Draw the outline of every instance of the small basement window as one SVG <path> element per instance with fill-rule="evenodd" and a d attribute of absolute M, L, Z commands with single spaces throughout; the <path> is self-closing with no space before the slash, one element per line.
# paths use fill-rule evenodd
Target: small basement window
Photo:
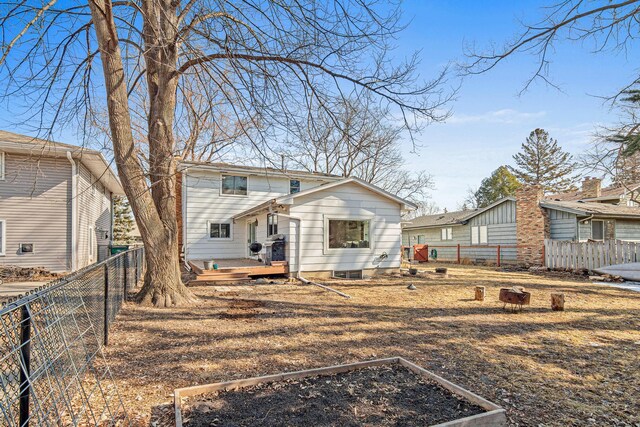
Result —
<path fill-rule="evenodd" d="M 592 240 L 598 240 L 603 241 L 604 239 L 604 221 L 600 220 L 592 220 L 591 222 L 592 234 Z"/>
<path fill-rule="evenodd" d="M 231 223 L 218 223 L 210 222 L 208 227 L 209 231 L 209 238 L 214 239 L 224 239 L 231 238 Z"/>
<path fill-rule="evenodd" d="M 341 270 L 339 271 L 334 271 L 333 273 L 333 277 L 335 278 L 346 279 L 362 279 L 363 277 L 362 270 Z"/>
<path fill-rule="evenodd" d="M 441 240 L 452 240 L 452 229 L 451 227 L 441 228 Z"/>
<path fill-rule="evenodd" d="M 300 180 L 295 179 L 291 179 L 290 182 L 290 194 L 299 193 L 301 189 L 300 182 Z"/>
<path fill-rule="evenodd" d="M 247 195 L 247 177 L 242 176 L 222 175 L 222 185 L 221 190 L 222 194 L 233 195 Z"/>
<path fill-rule="evenodd" d="M 20 243 L 19 249 L 20 251 L 20 253 L 33 253 L 34 251 L 34 244 L 32 243 Z"/>
<path fill-rule="evenodd" d="M 370 248 L 370 220 L 334 220 L 329 220 L 328 240 L 329 244 L 328 247 L 332 249 L 337 248 Z"/>
<path fill-rule="evenodd" d="M 267 237 L 269 237 L 273 235 L 278 234 L 278 218 L 277 214 L 268 214 L 267 217 Z"/>

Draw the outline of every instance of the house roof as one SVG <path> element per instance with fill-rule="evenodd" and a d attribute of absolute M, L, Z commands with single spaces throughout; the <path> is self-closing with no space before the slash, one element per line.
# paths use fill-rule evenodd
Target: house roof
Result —
<path fill-rule="evenodd" d="M 111 168 L 109 163 L 104 157 L 100 151 L 58 142 L 36 138 L 28 136 L 0 130 L 0 151 L 11 153 L 24 154 L 31 156 L 43 157 L 67 157 L 67 153 L 71 154 L 72 158 L 77 159 L 89 169 L 109 191 L 116 195 L 125 195 L 117 175 Z"/>
<path fill-rule="evenodd" d="M 583 200 L 587 201 L 604 200 L 617 200 L 631 191 L 635 191 L 640 189 L 640 183 L 636 183 L 628 186 L 624 186 L 616 185 L 602 188 L 600 197 L 594 198 L 585 198 L 582 190 L 573 191 L 549 195 L 545 196 L 545 200 L 564 201 L 576 201 Z"/>
<path fill-rule="evenodd" d="M 201 169 L 222 172 L 246 174 L 259 175 L 263 176 L 268 175 L 281 176 L 293 178 L 298 178 L 317 179 L 325 181 L 332 180 L 341 180 L 345 177 L 336 175 L 318 172 L 295 170 L 290 170 L 267 167 L 236 165 L 222 162 L 204 162 L 180 160 L 179 163 L 180 170 L 191 169 Z"/>
<path fill-rule="evenodd" d="M 274 206 L 285 205 L 293 205 L 295 199 L 301 197 L 320 192 L 326 191 L 333 188 L 351 183 L 356 184 L 367 190 L 399 203 L 404 210 L 412 210 L 418 208 L 415 204 L 388 192 L 374 185 L 354 177 L 350 177 L 317 186 L 300 192 L 278 197 L 259 204 L 234 216 L 233 219 L 238 219 L 244 217 L 249 216 Z"/>
<path fill-rule="evenodd" d="M 511 197 L 506 197 L 495 202 L 483 208 L 480 208 L 435 214 L 422 216 L 412 219 L 402 228 L 409 229 L 439 227 L 450 225 L 462 225 L 472 218 L 497 206 L 507 201 L 515 201 L 515 198 Z"/>
<path fill-rule="evenodd" d="M 606 217 L 610 218 L 619 217 L 640 218 L 640 207 L 633 207 L 600 203 L 576 201 L 560 201 L 542 200 L 539 206 L 546 208 L 554 209 L 571 213 L 578 215 L 588 216 L 592 215 L 600 217 Z"/>

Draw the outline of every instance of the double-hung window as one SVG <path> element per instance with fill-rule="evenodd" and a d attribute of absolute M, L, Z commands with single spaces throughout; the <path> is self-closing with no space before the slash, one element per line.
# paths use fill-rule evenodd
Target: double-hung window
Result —
<path fill-rule="evenodd" d="M 452 229 L 451 227 L 441 228 L 441 240 L 451 240 L 453 239 L 452 234 Z"/>
<path fill-rule="evenodd" d="M 486 225 L 481 226 L 471 226 L 471 245 L 486 245 L 488 242 L 488 230 Z"/>
<path fill-rule="evenodd" d="M 604 232 L 605 230 L 604 221 L 600 220 L 592 220 L 591 222 L 592 234 L 592 240 L 596 240 L 603 241 L 604 239 Z"/>
<path fill-rule="evenodd" d="M 247 195 L 248 188 L 247 181 L 247 176 L 222 175 L 221 193 L 227 195 Z"/>
<path fill-rule="evenodd" d="M 269 237 L 273 235 L 278 234 L 278 218 L 277 214 L 268 214 L 267 217 L 267 237 Z"/>
<path fill-rule="evenodd" d="M 208 225 L 209 239 L 226 239 L 231 238 L 231 223 L 223 223 L 209 222 Z"/>

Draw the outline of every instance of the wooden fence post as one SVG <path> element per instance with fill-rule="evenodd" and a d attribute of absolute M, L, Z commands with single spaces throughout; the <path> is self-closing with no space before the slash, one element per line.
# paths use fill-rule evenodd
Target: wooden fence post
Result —
<path fill-rule="evenodd" d="M 497 266 L 500 267 L 501 263 L 501 247 L 499 244 L 497 247 Z"/>
<path fill-rule="evenodd" d="M 461 249 L 460 244 L 457 244 L 457 263 L 460 264 L 461 262 Z"/>
<path fill-rule="evenodd" d="M 426 261 L 428 264 L 429 260 L 429 246 L 428 243 L 425 247 L 426 253 Z"/>

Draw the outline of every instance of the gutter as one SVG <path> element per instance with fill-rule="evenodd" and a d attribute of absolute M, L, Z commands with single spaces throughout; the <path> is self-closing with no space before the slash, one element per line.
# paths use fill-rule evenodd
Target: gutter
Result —
<path fill-rule="evenodd" d="M 66 156 L 71 164 L 71 271 L 75 271 L 77 268 L 77 166 L 70 151 L 66 151 Z"/>

